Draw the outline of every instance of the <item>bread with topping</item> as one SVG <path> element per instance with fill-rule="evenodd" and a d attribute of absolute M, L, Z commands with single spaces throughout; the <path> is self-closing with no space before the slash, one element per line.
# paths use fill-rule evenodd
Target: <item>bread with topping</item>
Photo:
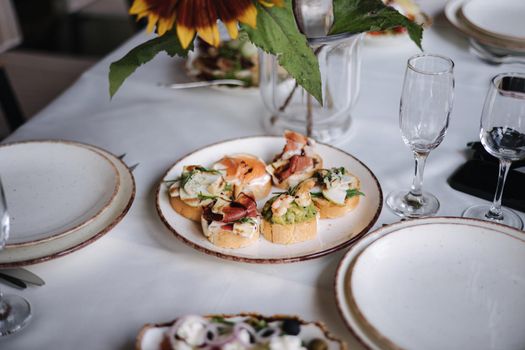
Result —
<path fill-rule="evenodd" d="M 309 179 L 302 182 L 297 186 L 284 193 L 272 197 L 265 205 L 262 212 L 263 219 L 261 226 L 261 231 L 265 239 L 274 243 L 287 245 L 314 239 L 317 235 L 317 223 L 319 215 L 317 209 L 313 203 L 310 193 L 310 189 L 315 185 L 314 179 Z"/>
<path fill-rule="evenodd" d="M 169 188 L 168 192 L 171 206 L 176 212 L 189 219 L 198 222 L 200 221 L 202 214 L 202 207 L 208 205 L 213 202 L 218 198 L 231 198 L 232 192 L 231 188 L 226 182 L 221 172 L 197 165 L 184 166 L 180 178 L 169 182 Z"/>
<path fill-rule="evenodd" d="M 322 168 L 323 164 L 323 160 L 315 151 L 315 141 L 301 134 L 291 131 L 285 131 L 286 144 L 281 153 L 276 155 L 272 163 L 267 166 L 267 171 L 271 174 L 273 183 L 277 187 L 283 189 L 288 189 L 297 185 L 301 182 L 311 177 L 318 170 Z"/>
<path fill-rule="evenodd" d="M 251 194 L 242 193 L 233 201 L 226 201 L 219 199 L 204 208 L 201 218 L 201 223 L 204 236 L 213 244 L 219 247 L 224 248 L 235 249 L 245 247 L 257 241 L 259 237 L 260 229 L 260 221 L 255 200 Z"/>
<path fill-rule="evenodd" d="M 317 171 L 314 178 L 316 183 L 311 190 L 312 199 L 320 214 L 321 219 L 337 218 L 342 216 L 356 208 L 359 204 L 360 198 L 363 194 L 360 190 L 360 182 L 358 178 L 349 172 L 343 167 L 338 168 L 324 169 Z"/>
<path fill-rule="evenodd" d="M 238 196 L 242 192 L 249 192 L 258 200 L 265 198 L 270 193 L 272 186 L 272 177 L 267 173 L 265 162 L 259 158 L 253 155 L 240 153 L 226 156 L 213 165 L 213 169 L 223 172 L 225 180 L 233 185 L 234 196 Z"/>

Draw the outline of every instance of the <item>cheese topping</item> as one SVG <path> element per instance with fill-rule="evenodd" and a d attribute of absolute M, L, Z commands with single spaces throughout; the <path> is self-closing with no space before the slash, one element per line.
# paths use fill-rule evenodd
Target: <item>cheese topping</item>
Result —
<path fill-rule="evenodd" d="M 359 185 L 359 180 L 348 172 L 345 168 L 334 168 L 330 169 L 326 169 L 319 171 L 318 175 L 322 194 L 327 200 L 339 205 L 344 205 L 347 197 L 348 190 L 354 189 L 358 189 Z"/>
<path fill-rule="evenodd" d="M 168 192 L 171 197 L 179 197 L 187 204 L 191 206 L 196 207 L 209 204 L 213 200 L 218 197 L 223 195 L 228 197 L 227 185 L 223 178 L 223 174 L 219 171 L 211 170 L 198 166 L 184 166 L 181 177 L 173 182 L 170 186 Z"/>
<path fill-rule="evenodd" d="M 204 343 L 205 338 L 206 334 L 206 325 L 200 317 L 188 316 L 184 321 L 179 327 L 176 334 L 177 337 L 187 343 L 187 345 L 194 346 L 198 346 Z"/>
<path fill-rule="evenodd" d="M 251 238 L 258 232 L 259 224 L 259 218 L 246 218 L 242 220 L 234 223 L 233 228 L 233 233 L 246 238 Z"/>

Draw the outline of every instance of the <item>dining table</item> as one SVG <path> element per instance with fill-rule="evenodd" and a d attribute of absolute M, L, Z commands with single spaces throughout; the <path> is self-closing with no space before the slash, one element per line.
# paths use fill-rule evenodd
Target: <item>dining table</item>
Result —
<path fill-rule="evenodd" d="M 0 349 L 133 349 L 138 332 L 144 324 L 166 322 L 186 314 L 213 314 L 249 312 L 298 315 L 307 320 L 320 320 L 352 349 L 364 348 L 346 327 L 338 311 L 334 290 L 334 280 L 337 267 L 347 248 L 317 259 L 285 264 L 253 264 L 226 260 L 205 254 L 186 245 L 172 234 L 159 219 L 155 207 L 155 193 L 165 171 L 183 155 L 212 143 L 240 137 L 265 134 L 262 121 L 269 116 L 257 91 L 206 88 L 171 90 L 161 85 L 187 81 L 183 60 L 162 54 L 137 70 L 111 100 L 108 91 L 108 66 L 138 44 L 153 36 L 141 31 L 89 69 L 68 89 L 2 142 L 59 139 L 91 144 L 117 155 L 125 153 L 124 161 L 129 165 L 140 163 L 133 173 L 136 183 L 136 195 L 132 206 L 123 220 L 104 236 L 84 248 L 59 258 L 25 267 L 45 279 L 45 286 L 28 288 L 22 291 L 1 285 L 2 292 L 20 294 L 31 302 L 33 313 L 32 321 L 23 331 L 0 339 Z M 364 162 L 377 177 L 384 195 L 394 190 L 409 187 L 413 173 L 413 158 L 399 131 L 399 103 L 407 59 L 421 51 L 409 41 L 364 40 L 361 52 L 362 60 L 359 98 L 352 113 L 351 133 L 334 145 Z M 454 105 L 447 134 L 441 145 L 431 153 L 425 169 L 424 188 L 438 197 L 441 205 L 437 216 L 460 216 L 466 207 L 489 202 L 451 188 L 447 180 L 468 158 L 466 143 L 479 140 L 479 121 L 490 78 L 501 72 L 525 70 L 519 65 L 490 65 L 469 54 L 467 39 L 447 22 L 443 14 L 445 1 L 422 0 L 418 3 L 434 21 L 424 32 L 423 45 L 425 51 L 450 57 L 454 61 L 455 90 Z M 401 220 L 384 206 L 372 230 Z"/>

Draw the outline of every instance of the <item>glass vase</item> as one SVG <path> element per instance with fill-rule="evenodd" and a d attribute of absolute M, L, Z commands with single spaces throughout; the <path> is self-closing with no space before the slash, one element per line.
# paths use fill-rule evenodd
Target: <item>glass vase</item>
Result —
<path fill-rule="evenodd" d="M 351 111 L 358 97 L 360 84 L 360 48 L 362 40 L 362 35 L 338 35 L 312 38 L 308 40 L 311 47 L 318 59 L 320 68 L 322 85 L 322 105 L 302 88 L 296 82 L 278 63 L 277 58 L 265 53 L 261 53 L 260 62 L 260 89 L 263 101 L 270 114 L 264 121 L 265 130 L 271 134 L 282 135 L 283 131 L 288 129 L 300 132 L 322 142 L 335 143 L 344 139 L 350 131 L 351 119 Z"/>

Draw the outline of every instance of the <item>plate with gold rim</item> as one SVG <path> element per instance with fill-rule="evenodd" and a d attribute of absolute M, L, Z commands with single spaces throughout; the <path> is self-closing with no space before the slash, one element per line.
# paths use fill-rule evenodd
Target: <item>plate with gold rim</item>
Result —
<path fill-rule="evenodd" d="M 10 236 L 7 243 L 7 247 L 30 245 L 60 237 L 90 223 L 107 209 L 115 197 L 120 185 L 120 179 L 116 168 L 106 156 L 84 145 L 69 141 L 48 140 L 12 143 L 0 146 L 0 166 L 11 222 Z"/>
<path fill-rule="evenodd" d="M 247 247 L 236 249 L 229 249 L 217 247 L 206 239 L 199 224 L 183 217 L 173 210 L 170 204 L 167 181 L 172 180 L 179 177 L 184 165 L 195 165 L 210 166 L 225 155 L 239 153 L 239 151 L 257 156 L 266 162 L 272 160 L 275 155 L 281 152 L 285 142 L 284 138 L 271 136 L 255 136 L 224 141 L 204 147 L 182 157 L 165 172 L 157 188 L 156 199 L 157 211 L 161 220 L 172 234 L 193 248 L 201 252 L 218 257 L 235 261 L 261 264 L 294 262 L 318 258 L 349 246 L 363 236 L 374 225 L 381 211 L 383 198 L 381 188 L 377 179 L 370 169 L 361 161 L 345 151 L 326 144 L 318 143 L 315 150 L 323 159 L 324 167 L 345 167 L 361 180 L 361 190 L 365 195 L 360 198 L 359 204 L 354 210 L 342 217 L 335 219 L 319 220 L 317 239 L 289 245 L 281 245 L 269 242 L 262 237 L 255 243 Z M 258 202 L 259 211 L 270 196 L 264 200 Z M 281 189 L 274 188 L 272 192 L 281 192 Z"/>
<path fill-rule="evenodd" d="M 525 243 L 525 232 L 495 223 L 473 219 L 446 217 L 436 217 L 401 222 L 380 228 L 368 235 L 352 247 L 341 261 L 336 276 L 335 289 L 338 308 L 349 329 L 370 349 L 521 349 L 525 343 L 523 328 L 525 321 Z"/>
<path fill-rule="evenodd" d="M 0 252 L 0 268 L 4 268 L 30 265 L 62 257 L 78 250 L 94 242 L 107 233 L 122 220 L 132 205 L 135 195 L 135 181 L 133 176 L 126 164 L 112 154 L 95 146 L 84 144 L 75 143 L 104 155 L 114 166 L 117 172 L 120 184 L 112 202 L 103 212 L 87 224 L 72 230 L 68 234 L 59 236 L 51 240 L 46 240 L 30 245 L 22 245 L 8 246 Z"/>

